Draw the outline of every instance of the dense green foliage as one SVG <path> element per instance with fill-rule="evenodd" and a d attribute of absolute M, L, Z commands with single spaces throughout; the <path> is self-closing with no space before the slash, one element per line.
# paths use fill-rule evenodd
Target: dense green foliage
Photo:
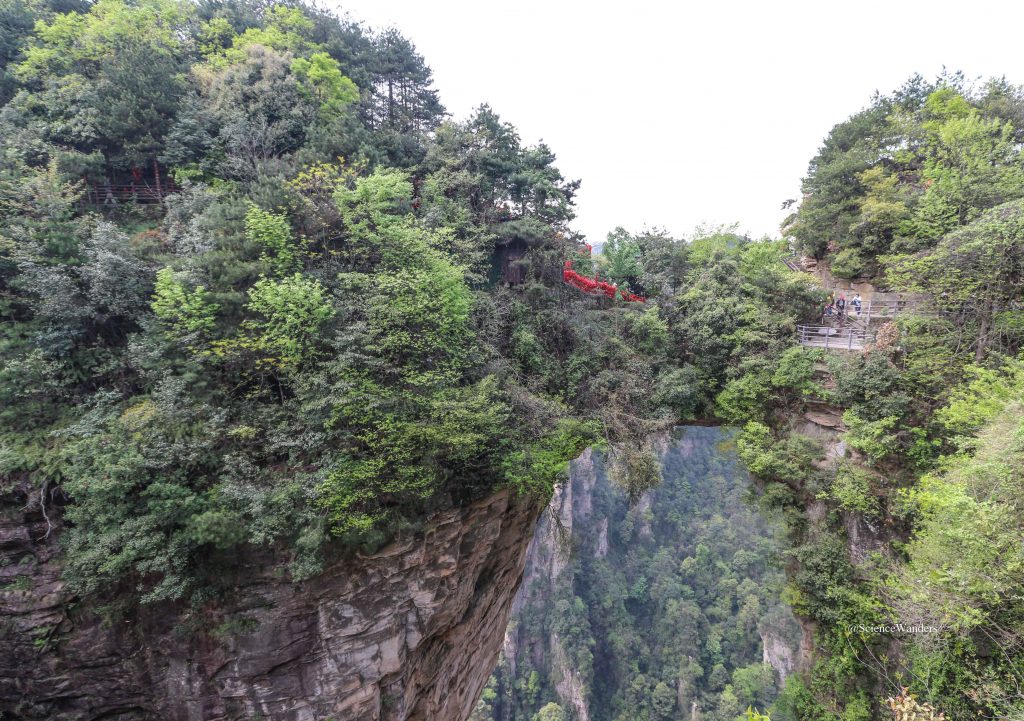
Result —
<path fill-rule="evenodd" d="M 803 200 L 785 228 L 792 246 L 827 262 L 835 275 L 928 295 L 922 313 L 902 315 L 867 353 L 828 356 L 794 347 L 794 324 L 814 317 L 823 293 L 779 262 L 791 247 L 707 228 L 682 241 L 658 231 L 613 231 L 602 255 L 590 259 L 569 226 L 579 183 L 562 177 L 550 147 L 523 145 L 516 131 L 485 105 L 459 123 L 446 118 L 424 61 L 397 31 L 375 32 L 304 4 L 165 0 L 1 0 L 0 28 L 0 485 L 10 498 L 33 494 L 61 520 L 66 582 L 87 600 L 206 602 L 234 586 L 241 552 L 269 548 L 294 580 L 315 574 L 342 545 L 374 546 L 415 527 L 429 513 L 502 488 L 543 501 L 586 445 L 606 446 L 609 473 L 635 501 L 662 478 L 650 436 L 681 419 L 717 420 L 741 426 L 739 455 L 765 486 L 760 504 L 788 527 L 786 600 L 817 629 L 818 665 L 788 686 L 774 707 L 776 718 L 855 721 L 874 718 L 900 682 L 953 718 L 1018 717 L 1024 609 L 1019 595 L 1021 342 L 1024 325 L 1024 93 L 1001 79 L 973 86 L 957 75 L 910 82 L 834 128 L 810 166 Z M 707 709 L 765 704 L 764 698 L 735 691 L 747 650 L 713 664 L 705 649 L 695 654 Z M 607 698 L 608 708 L 658 714 L 686 670 L 673 658 L 658 670 L 613 670 L 636 681 L 635 702 Z M 560 282 L 565 260 L 645 294 L 646 305 L 589 297 Z M 793 419 L 822 404 L 841 409 L 844 452 L 828 460 L 820 438 Z M 629 625 L 581 586 L 559 611 L 571 635 L 600 608 L 602 623 Z M 628 587 L 626 613 L 652 613 L 645 571 L 628 562 L 608 588 Z M 111 185 L 154 186 L 160 178 L 162 203 L 96 202 Z M 940 623 L 939 638 L 859 632 L 884 620 Z M 590 665 L 582 631 L 573 652 L 583 673 Z M 737 704 L 721 700 L 730 681 Z"/>
<path fill-rule="evenodd" d="M 596 484 L 586 500 L 579 499 L 570 538 L 562 540 L 572 548 L 568 564 L 557 578 L 535 577 L 510 631 L 517 640 L 517 657 L 501 661 L 486 696 L 476 711 L 478 721 L 535 721 L 549 717 L 570 718 L 575 713 L 557 688 L 569 673 L 582 689 L 581 697 L 594 721 L 657 721 L 689 717 L 694 708 L 707 721 L 734 721 L 750 706 L 766 708 L 778 693 L 775 671 L 762 664 L 762 633 L 794 651 L 800 638 L 795 621 L 779 600 L 783 574 L 777 564 L 779 550 L 768 528 L 745 499 L 751 487 L 730 446 L 731 433 L 714 428 L 685 427 L 661 456 L 665 482 L 632 508 L 619 488 L 606 480 L 606 467 L 599 458 L 595 464 Z M 580 467 L 573 487 L 582 494 L 588 468 Z"/>
<path fill-rule="evenodd" d="M 562 179 L 547 148 L 522 148 L 514 131 L 485 106 L 465 124 L 448 123 L 430 85 L 430 73 L 407 41 L 391 31 L 379 35 L 307 7 L 105 0 L 86 7 L 6 6 L 5 12 L 27 18 L 5 26 L 3 53 L 12 63 L 5 77 L 0 176 L 0 300 L 4 316 L 0 466 L 5 486 L 43 486 L 66 504 L 66 578 L 81 594 L 132 590 L 148 601 L 203 596 L 225 582 L 240 547 L 269 544 L 286 552 L 296 578 L 317 572 L 329 537 L 374 544 L 440 505 L 458 503 L 499 486 L 543 497 L 580 449 L 606 435 L 596 403 L 577 402 L 559 374 L 567 353 L 591 356 L 616 330 L 591 321 L 581 336 L 574 324 L 607 311 L 556 286 L 546 269 L 576 247 L 566 232 L 575 184 Z M 168 170 L 185 186 L 162 207 L 125 203 L 96 209 L 85 202 L 85 186 L 134 178 L 154 183 L 151 169 Z M 529 295 L 485 284 L 486 268 L 499 243 L 522 236 L 540 257 Z M 530 331 L 522 319 L 542 312 L 563 332 L 536 338 L 537 360 L 521 357 L 513 346 Z M 616 374 L 615 367 L 596 357 L 594 367 Z M 628 352 L 614 363 L 635 362 Z"/>
<path fill-rule="evenodd" d="M 802 251 L 819 258 L 829 256 L 833 273 L 841 277 L 871 276 L 877 274 L 880 256 L 924 250 L 935 245 L 944 235 L 977 219 L 986 209 L 1024 197 L 1024 158 L 1020 144 L 1024 125 L 1024 100 L 1019 89 L 998 78 L 974 88 L 960 74 L 943 76 L 932 84 L 917 75 L 891 95 L 874 97 L 870 106 L 833 128 L 811 165 L 803 184 L 804 200 L 786 224 Z"/>
<path fill-rule="evenodd" d="M 376 33 L 311 7 L 238 2 L 211 5 L 167 0 L 104 0 L 83 6 L 7 5 L 2 49 L 8 59 L 0 124 L 0 355 L 0 475 L 3 485 L 63 506 L 66 580 L 80 594 L 200 602 L 232 586 L 239 552 L 250 546 L 271 546 L 297 579 L 316 572 L 336 544 L 377 545 L 435 510 L 502 488 L 544 500 L 571 460 L 590 444 L 608 445 L 613 473 L 634 497 L 661 480 L 648 437 L 676 420 L 713 413 L 715 395 L 750 357 L 761 363 L 791 344 L 791 324 L 814 299 L 806 284 L 787 277 L 776 260 L 784 248 L 717 231 L 688 243 L 655 233 L 615 236 L 615 272 L 652 298 L 646 306 L 593 298 L 559 282 L 565 259 L 590 264 L 569 227 L 577 183 L 563 179 L 547 146 L 524 147 L 515 131 L 485 105 L 464 123 L 446 120 L 425 65 L 410 43 L 393 31 Z M 127 183 L 151 186 L 178 182 L 162 204 L 112 202 L 102 189 Z"/>
<path fill-rule="evenodd" d="M 970 348 L 944 369 L 947 390 L 922 385 L 906 350 L 894 349 L 853 356 L 822 358 L 821 351 L 801 351 L 815 362 L 801 382 L 789 379 L 790 402 L 770 404 L 770 424 L 750 420 L 737 442 L 746 465 L 767 483 L 761 501 L 765 511 L 785 519 L 789 529 L 789 584 L 785 596 L 796 612 L 817 625 L 818 663 L 808 678 L 793 680 L 777 704 L 778 714 L 804 719 L 875 719 L 882 695 L 899 691 L 888 683 L 904 683 L 953 718 L 972 718 L 980 710 L 1001 719 L 1020 712 L 1014 690 L 1019 667 L 1022 622 L 1019 589 L 1019 524 L 1015 520 L 1020 474 L 1016 453 L 1022 393 L 1019 361 L 997 356 L 975 366 Z M 842 408 L 847 457 L 826 465 L 820 438 L 782 421 L 807 408 L 808 401 Z M 929 347 L 952 348 L 956 339 L 918 328 L 916 320 L 908 320 L 904 338 L 909 349 L 917 333 L 929 333 Z M 885 624 L 934 627 L 929 632 L 871 631 Z M 818 382 L 816 391 L 798 402 L 796 390 Z"/>
<path fill-rule="evenodd" d="M 817 624 L 818 659 L 813 672 L 792 682 L 777 704 L 778 712 L 816 721 L 878 718 L 884 713 L 881 698 L 900 695 L 902 684 L 951 718 L 1016 718 L 1022 711 L 1019 687 L 1024 629 L 1024 604 L 1020 599 L 1018 507 L 1021 503 L 1019 449 L 1021 386 L 1021 228 L 1024 162 L 1020 148 L 1024 92 L 998 79 L 972 90 L 960 76 L 946 76 L 929 85 L 918 78 L 833 129 L 805 178 L 805 198 L 787 227 L 799 249 L 828 261 L 835 276 L 868 276 L 884 288 L 922 294 L 922 306 L 881 331 L 876 346 L 863 354 L 822 356 L 820 351 L 792 350 L 780 357 L 779 368 L 736 381 L 748 389 L 769 388 L 774 393 L 749 416 L 738 443 L 746 464 L 766 483 L 763 506 L 788 520 L 791 558 L 787 598 L 796 611 Z M 824 404 L 842 411 L 843 457 L 827 463 L 821 437 L 791 422 L 793 416 Z M 933 627 L 935 631 L 874 630 L 887 624 Z M 718 403 L 734 406 L 733 397 L 723 391 Z"/>

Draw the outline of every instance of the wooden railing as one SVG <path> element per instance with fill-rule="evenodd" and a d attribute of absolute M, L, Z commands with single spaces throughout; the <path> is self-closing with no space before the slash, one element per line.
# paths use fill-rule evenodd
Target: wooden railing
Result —
<path fill-rule="evenodd" d="M 179 187 L 171 183 L 163 184 L 159 186 L 144 183 L 135 185 L 115 185 L 97 184 L 88 186 L 84 201 L 91 205 L 98 206 L 111 206 L 123 203 L 140 203 L 145 204 L 160 203 L 168 196 L 180 191 Z"/>

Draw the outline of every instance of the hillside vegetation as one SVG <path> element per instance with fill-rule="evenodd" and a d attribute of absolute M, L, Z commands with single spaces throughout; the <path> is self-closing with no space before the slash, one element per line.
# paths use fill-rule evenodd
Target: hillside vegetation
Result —
<path fill-rule="evenodd" d="M 234 587 L 238 554 L 262 546 L 289 551 L 291 578 L 308 577 L 343 546 L 372 547 L 418 524 L 429 512 L 504 488 L 545 500 L 570 459 L 591 443 L 609 444 L 619 480 L 635 493 L 659 481 L 647 437 L 678 418 L 706 414 L 738 355 L 772 355 L 791 343 L 791 324 L 812 295 L 807 283 L 787 277 L 776 260 L 785 249 L 719 233 L 690 247 L 659 234 L 620 238 L 621 258 L 646 254 L 657 272 L 636 278 L 633 261 L 610 267 L 604 276 L 667 302 L 631 303 L 589 296 L 560 281 L 565 260 L 593 273 L 585 246 L 568 228 L 578 183 L 562 177 L 547 146 L 529 146 L 486 105 L 461 122 L 447 118 L 414 45 L 393 31 L 376 32 L 307 6 L 141 0 L 49 5 L 6 1 L 0 171 L 0 479 L 13 502 L 36 496 L 62 530 L 66 579 L 82 598 L 132 604 L 176 599 L 199 605 Z"/>
<path fill-rule="evenodd" d="M 732 430 L 692 426 L 676 430 L 660 458 L 665 481 L 641 502 L 630 506 L 621 490 L 606 481 L 606 470 L 599 457 L 591 468 L 575 466 L 573 484 L 574 519 L 569 539 L 552 536 L 567 548 L 545 548 L 543 552 L 567 555 L 566 567 L 554 579 L 528 568 L 521 605 L 510 625 L 515 657 L 505 654 L 471 721 L 525 721 L 574 712 L 565 692 L 577 683 L 583 688 L 578 700 L 593 721 L 668 721 L 698 715 L 707 721 L 734 721 L 747 706 L 765 709 L 778 696 L 779 673 L 762 663 L 764 637 L 786 657 L 774 659 L 784 672 L 792 672 L 800 630 L 779 598 L 784 577 L 778 563 L 780 548 L 750 501 L 750 479 L 737 462 Z M 579 476 L 593 471 L 593 480 Z"/>
<path fill-rule="evenodd" d="M 732 258 L 730 242 L 723 242 L 710 265 L 692 275 L 622 231 L 610 234 L 606 248 L 608 269 L 624 268 L 645 283 L 672 329 L 686 327 L 694 318 L 678 319 L 673 311 L 697 297 L 707 327 L 720 329 L 716 336 L 690 336 L 679 352 L 685 363 L 672 373 L 710 377 L 713 366 L 728 369 L 713 403 L 679 408 L 743 427 L 737 443 L 744 463 L 759 479 L 761 509 L 787 527 L 785 599 L 814 637 L 811 669 L 791 677 L 770 711 L 775 720 L 868 721 L 880 718 L 1016 719 L 1024 713 L 1024 610 L 1020 514 L 1024 373 L 1019 356 L 1024 328 L 1024 193 L 1021 124 L 1023 91 L 1000 79 L 973 85 L 957 74 L 927 82 L 918 77 L 833 129 L 809 167 L 802 201 L 783 227 L 794 249 L 838 277 L 872 283 L 877 289 L 915 293 L 921 303 L 883 328 L 865 352 L 849 353 L 794 347 L 759 348 L 748 334 L 741 346 L 727 347 L 731 313 L 744 303 L 731 303 L 727 285 L 744 276 L 746 262 L 771 246 L 749 246 Z M 725 681 L 706 666 L 707 648 L 687 656 L 705 672 L 694 677 L 669 658 L 685 633 L 656 633 L 645 648 L 613 653 L 585 691 L 605 700 L 595 713 L 624 718 L 688 718 L 689 712 L 656 686 L 714 689 Z M 597 644 L 621 639 L 620 621 L 641 625 L 645 606 L 584 557 L 573 588 L 584 589 L 580 609 L 543 607 L 555 619 L 603 619 L 569 638 Z M 517 668 L 517 706 L 509 710 L 507 670 L 483 710 L 497 718 L 557 718 L 571 707 L 544 695 L 546 676 L 531 684 L 532 669 Z M 735 717 L 735 701 L 764 703 L 755 693 L 736 700 L 724 692 L 701 699 L 704 717 Z M 661 570 L 658 578 L 688 577 L 684 550 Z M 689 263 L 716 241 L 701 238 L 686 245 Z M 605 622 L 608 597 L 627 600 L 614 622 Z M 635 688 L 622 680 L 642 676 L 648 691 L 623 701 Z M 678 513 L 677 504 L 660 496 L 654 515 Z M 839 422 L 834 434 L 809 421 L 823 415 Z M 689 600 L 685 588 L 671 599 L 678 605 Z M 555 628 L 554 621 L 536 632 L 542 640 Z M 761 309 L 749 309 L 742 317 L 765 317 Z M 637 540 L 627 553 L 639 554 L 645 545 Z M 651 619 L 654 629 L 667 620 L 663 614 Z"/>
<path fill-rule="evenodd" d="M 611 474 L 634 500 L 661 480 L 651 433 L 688 418 L 739 425 L 740 456 L 760 480 L 764 511 L 781 515 L 789 531 L 787 601 L 817 629 L 817 666 L 791 682 L 776 705 L 776 716 L 819 721 L 868 721 L 905 687 L 950 718 L 1018 718 L 1024 714 L 1020 526 L 1022 263 L 1024 256 L 1024 96 L 1002 79 L 974 86 L 958 75 L 910 82 L 834 128 L 810 166 L 802 200 L 784 229 L 792 243 L 842 277 L 867 277 L 881 287 L 927 294 L 923 313 L 905 315 L 866 353 L 825 355 L 796 346 L 794 326 L 815 316 L 825 291 L 780 262 L 790 245 L 711 228 L 677 240 L 660 231 L 614 231 L 597 260 L 570 227 L 579 183 L 560 174 L 551 148 L 528 144 L 486 104 L 464 119 L 449 118 L 412 43 L 393 30 L 378 32 L 302 3 L 75 0 L 1 0 L 0 7 L 0 484 L 5 505 L 35 503 L 62 541 L 65 579 L 80 605 L 114 615 L 165 602 L 200 610 L 238 588 L 239 559 L 270 549 L 289 560 L 279 574 L 294 581 L 317 574 L 328 557 L 415 530 L 430 513 L 504 489 L 544 502 L 572 459 L 589 445 L 606 446 Z M 825 448 L 797 422 L 810 401 L 839 408 L 845 452 L 839 463 L 822 463 Z M 562 281 L 566 261 L 647 300 L 591 295 Z M 861 631 L 888 621 L 938 624 L 942 633 L 907 635 Z M 851 527 L 871 537 L 871 552 L 857 554 Z M 1 593 L 18 593 L 25 575 L 9 574 Z"/>
<path fill-rule="evenodd" d="M 779 706 L 798 719 L 877 719 L 881 695 L 899 697 L 904 686 L 950 718 L 1019 718 L 1024 712 L 1020 681 L 1024 668 L 1024 636 L 1019 512 L 1022 372 L 1024 199 L 1022 141 L 1024 94 L 1002 79 L 972 85 L 959 75 L 947 75 L 930 84 L 917 76 L 890 96 L 876 96 L 869 107 L 834 128 L 810 166 L 802 202 L 786 227 L 801 250 L 825 262 L 836 276 L 870 278 L 877 286 L 922 294 L 917 311 L 900 316 L 868 353 L 822 355 L 820 351 L 792 351 L 783 395 L 772 389 L 782 374 L 752 373 L 729 383 L 719 400 L 741 395 L 766 399 L 757 414 L 722 412 L 733 421 L 746 424 L 739 442 L 744 461 L 767 483 L 762 503 L 789 518 L 792 543 L 789 601 L 818 627 L 818 662 L 809 678 L 794 682 Z M 845 457 L 829 466 L 821 465 L 822 446 L 791 421 L 810 403 L 826 403 L 842 411 Z M 804 511 L 824 499 L 830 512 L 823 520 Z M 918 632 L 874 628 L 893 624 L 938 630 Z"/>

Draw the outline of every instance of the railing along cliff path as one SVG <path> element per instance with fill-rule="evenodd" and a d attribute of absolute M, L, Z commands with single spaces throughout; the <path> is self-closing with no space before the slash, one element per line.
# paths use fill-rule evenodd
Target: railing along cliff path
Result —
<path fill-rule="evenodd" d="M 908 312 L 931 314 L 934 310 L 925 308 L 922 300 L 900 297 L 872 298 L 862 301 L 859 309 L 847 298 L 843 314 L 823 315 L 821 325 L 797 325 L 798 340 L 801 346 L 833 350 L 861 350 L 875 341 L 875 333 L 871 328 L 872 321 L 887 321 Z M 793 272 L 806 272 L 810 260 L 793 256 L 782 257 L 782 262 Z"/>

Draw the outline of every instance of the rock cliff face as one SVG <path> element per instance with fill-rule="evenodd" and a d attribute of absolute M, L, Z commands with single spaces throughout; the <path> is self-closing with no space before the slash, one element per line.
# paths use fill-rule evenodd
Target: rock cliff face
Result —
<path fill-rule="evenodd" d="M 572 463 L 569 480 L 557 486 L 545 513 L 541 517 L 528 551 L 524 586 L 517 595 L 512 613 L 518 613 L 529 600 L 528 586 L 543 598 L 550 598 L 570 561 L 573 546 L 580 541 L 573 535 L 577 523 L 588 521 L 593 511 L 593 492 L 598 481 L 592 449 L 588 449 Z M 544 640 L 521 636 L 515 622 L 507 628 L 502 654 L 514 677 L 517 658 L 520 653 L 530 653 L 535 667 L 544 667 L 548 656 L 559 678 L 556 685 L 559 697 L 579 721 L 589 721 L 590 717 L 585 684 L 578 671 L 568 660 L 560 639 L 556 633 Z M 607 547 L 607 536 L 603 543 Z"/>
<path fill-rule="evenodd" d="M 275 576 L 273 559 L 246 559 L 253 572 L 235 604 L 198 619 L 181 610 L 157 607 L 130 621 L 110 625 L 75 604 L 61 582 L 56 530 L 44 539 L 48 527 L 37 500 L 15 504 L 7 497 L 0 519 L 0 718 L 205 721 L 261 718 L 282 721 L 377 719 L 384 721 L 461 721 L 469 715 L 496 661 L 539 512 L 538 505 L 500 493 L 470 506 L 437 514 L 419 535 L 397 541 L 375 554 L 338 560 L 320 576 L 298 585 Z"/>
<path fill-rule="evenodd" d="M 848 447 L 841 435 L 847 430 L 843 422 L 843 408 L 821 401 L 809 401 L 802 415 L 780 415 L 775 422 L 780 427 L 789 427 L 791 431 L 818 442 L 822 452 L 814 462 L 815 468 L 828 474 L 834 474 L 839 463 L 847 464 L 868 472 L 873 472 L 860 453 Z M 848 558 L 855 574 L 866 568 L 865 580 L 879 558 L 892 558 L 893 539 L 901 538 L 901 530 L 884 521 L 872 520 L 859 513 L 839 511 Z M 771 638 L 765 638 L 766 659 L 770 654 L 779 658 L 779 664 L 772 664 L 780 674 L 783 668 L 803 672 L 808 671 L 815 660 L 828 655 L 827 651 L 821 651 L 815 647 L 817 623 L 808 617 L 797 617 L 802 629 L 802 639 L 795 657 L 789 658 L 777 649 L 771 650 Z M 816 490 L 797 483 L 792 486 L 800 501 L 807 524 L 807 539 L 813 543 L 821 532 L 829 527 L 830 505 L 819 497 Z M 825 388 L 835 389 L 835 380 L 825 363 L 815 365 L 815 380 Z M 900 651 L 894 641 L 889 657 L 895 658 Z M 889 691 L 880 685 L 875 694 L 881 698 Z M 795 565 L 790 572 L 798 570 Z"/>

